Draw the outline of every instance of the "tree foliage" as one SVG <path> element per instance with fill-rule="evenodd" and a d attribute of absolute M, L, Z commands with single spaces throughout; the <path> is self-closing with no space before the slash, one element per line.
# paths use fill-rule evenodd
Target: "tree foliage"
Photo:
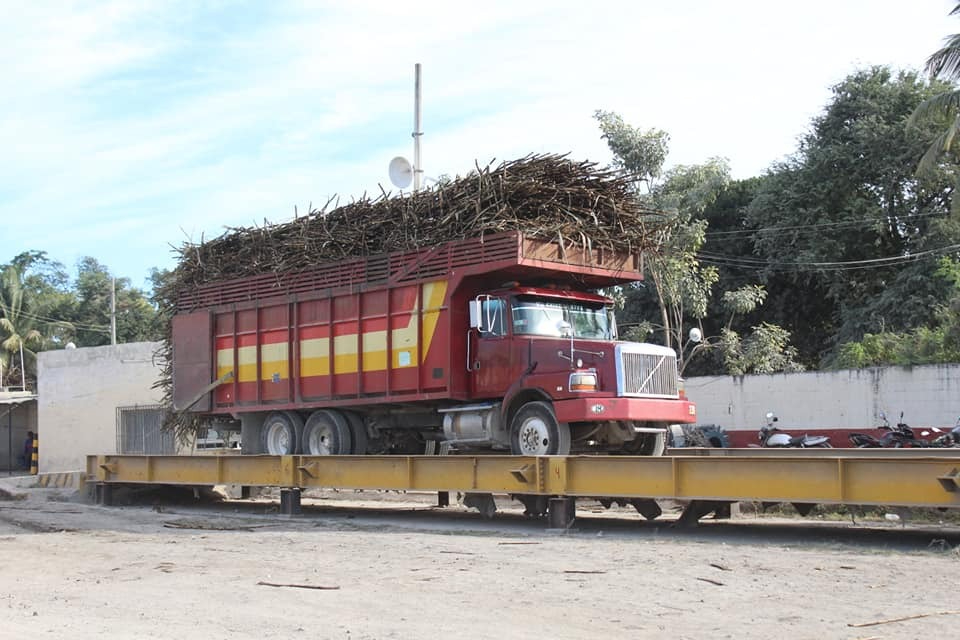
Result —
<path fill-rule="evenodd" d="M 78 328 L 77 335 L 78 346 L 92 346 L 110 344 L 110 323 L 111 287 L 116 286 L 116 323 L 117 339 L 118 343 L 157 340 L 162 336 L 161 322 L 155 307 L 142 290 L 132 287 L 129 278 L 114 278 L 106 267 L 93 258 L 85 257 L 79 262 L 75 288 L 77 304 L 75 310 L 75 316 Z"/>
<path fill-rule="evenodd" d="M 648 206 L 662 212 L 668 219 L 657 238 L 660 251 L 646 261 L 647 284 L 625 290 L 620 322 L 626 327 L 625 338 L 643 341 L 658 328 L 662 343 L 678 351 L 680 372 L 684 371 L 692 356 L 727 344 L 718 333 L 703 343 L 691 345 L 686 339 L 685 330 L 691 325 L 700 328 L 710 312 L 713 290 L 719 279 L 718 267 L 700 261 L 699 254 L 705 245 L 709 224 L 707 212 L 723 195 L 730 184 L 730 172 L 726 161 L 720 158 L 712 158 L 699 165 L 680 165 L 664 171 L 663 166 L 668 153 L 669 135 L 657 129 L 642 130 L 625 123 L 618 114 L 597 110 L 595 117 L 614 157 L 614 164 L 635 177 L 637 196 Z M 770 333 L 765 328 L 763 335 L 750 336 L 738 347 L 743 351 L 744 343 L 750 353 L 765 347 L 778 349 L 765 357 L 768 367 L 793 355 L 787 347 L 764 337 Z M 732 306 L 739 302 L 741 312 L 748 298 L 753 297 L 752 309 L 763 301 L 762 290 L 746 288 L 740 291 L 726 291 L 723 298 Z M 740 338 L 728 323 L 725 327 L 729 338 Z M 761 357 L 739 353 L 737 362 Z M 732 357 L 716 361 L 724 365 L 735 362 Z M 754 365 L 740 363 L 737 370 Z M 650 312 L 653 308 L 659 310 L 658 318 Z"/>
<path fill-rule="evenodd" d="M 928 146 L 917 167 L 917 173 L 921 175 L 930 173 L 943 166 L 938 162 L 946 155 L 951 153 L 957 134 L 960 129 L 960 90 L 954 87 L 949 87 L 923 100 L 915 109 L 909 120 L 909 125 L 916 126 L 920 123 L 931 121 L 936 122 L 941 130 Z M 938 78 L 947 82 L 955 82 L 960 80 L 960 34 L 954 34 L 947 37 L 942 47 L 928 57 L 925 68 L 931 78 Z M 954 15 L 960 14 L 960 1 L 949 14 Z"/>
<path fill-rule="evenodd" d="M 861 339 L 867 333 L 908 330 L 929 324 L 945 292 L 943 283 L 932 276 L 931 259 L 955 249 L 957 224 L 948 218 L 952 180 L 946 170 L 920 177 L 913 172 L 914 161 L 937 133 L 932 126 L 907 128 L 906 123 L 917 104 L 943 87 L 923 81 L 915 74 L 876 67 L 853 74 L 833 88 L 833 98 L 822 115 L 818 116 L 793 157 L 776 165 L 762 181 L 746 210 L 746 226 L 752 229 L 753 255 L 748 258 L 732 256 L 727 264 L 758 272 L 771 294 L 765 306 L 767 320 L 783 326 L 795 336 L 803 360 L 813 365 L 834 360 L 840 344 Z"/>
<path fill-rule="evenodd" d="M 781 327 L 767 323 L 753 327 L 751 332 L 744 337 L 737 333 L 728 329 L 723 329 L 717 346 L 727 372 L 731 375 L 764 374 L 801 371 L 805 368 L 797 362 L 797 349 L 790 345 L 790 333 Z"/>
<path fill-rule="evenodd" d="M 72 280 L 63 264 L 48 258 L 44 251 L 28 251 L 15 256 L 7 265 L 0 265 L 0 361 L 3 365 L 5 379 L 11 373 L 18 376 L 21 345 L 28 382 L 35 373 L 36 351 L 64 348 L 69 342 L 81 347 L 110 344 L 111 290 L 114 280 L 108 269 L 93 258 L 82 258 L 78 265 L 76 278 Z M 116 283 L 117 342 L 159 340 L 163 333 L 162 323 L 155 306 L 142 290 L 132 287 L 128 278 L 117 278 Z M 158 280 L 163 276 L 158 272 L 154 277 Z"/>
<path fill-rule="evenodd" d="M 6 380 L 14 379 L 18 373 L 25 384 L 26 376 L 35 377 L 35 353 L 43 344 L 43 336 L 37 328 L 36 318 L 31 314 L 23 283 L 22 274 L 16 266 L 8 265 L 0 273 L 0 340 L 0 363 Z"/>
<path fill-rule="evenodd" d="M 935 274 L 954 288 L 947 301 L 936 308 L 936 322 L 931 326 L 923 326 L 901 333 L 889 332 L 867 333 L 862 340 L 848 342 L 841 345 L 837 360 L 837 366 L 843 368 L 858 368 L 887 365 L 900 365 L 904 366 L 953 362 L 960 362 L 960 261 L 949 258 L 943 258 Z"/>
<path fill-rule="evenodd" d="M 629 125 L 617 113 L 597 110 L 594 117 L 598 121 L 602 134 L 614 156 L 613 164 L 633 176 L 638 185 L 644 185 L 649 190 L 661 175 L 668 151 L 669 135 L 664 131 L 657 129 L 642 130 Z"/>

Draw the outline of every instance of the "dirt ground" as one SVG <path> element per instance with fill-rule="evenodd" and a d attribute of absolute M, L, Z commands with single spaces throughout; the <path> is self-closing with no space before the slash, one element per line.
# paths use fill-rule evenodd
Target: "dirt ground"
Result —
<path fill-rule="evenodd" d="M 960 561 L 960 527 L 937 524 L 796 520 L 745 515 L 731 521 L 705 521 L 693 531 L 670 527 L 677 511 L 668 509 L 663 521 L 647 522 L 627 508 L 605 512 L 596 503 L 579 503 L 574 529 L 564 534 L 548 532 L 544 521 L 525 518 L 515 503 L 488 520 L 461 506 L 434 508 L 435 495 L 329 492 L 305 499 L 303 516 L 279 516 L 276 499 L 198 503 L 153 493 L 117 497 L 127 506 L 104 507 L 81 502 L 75 491 L 26 487 L 23 480 L 0 478 L 0 637 L 104 638 L 438 638 L 774 638 L 951 638 L 960 624 L 957 578 Z M 849 626 L 937 613 L 871 626 Z"/>

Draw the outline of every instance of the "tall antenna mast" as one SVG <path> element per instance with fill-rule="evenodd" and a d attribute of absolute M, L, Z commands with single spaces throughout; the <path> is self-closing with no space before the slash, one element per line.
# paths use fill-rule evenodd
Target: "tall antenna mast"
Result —
<path fill-rule="evenodd" d="M 422 135 L 421 126 L 421 63 L 415 63 L 415 93 L 414 116 L 414 131 L 412 135 L 414 139 L 413 183 L 414 192 L 420 190 L 423 171 L 421 162 L 421 148 L 420 139 Z"/>
<path fill-rule="evenodd" d="M 413 182 L 413 191 L 417 192 L 421 186 L 423 178 L 423 173 L 421 155 L 421 139 L 422 134 L 421 128 L 421 67 L 420 63 L 415 63 L 415 74 L 414 129 L 412 135 L 414 142 L 414 159 L 412 164 L 405 157 L 397 156 L 391 160 L 388 171 L 391 182 L 401 190 L 410 187 Z"/>

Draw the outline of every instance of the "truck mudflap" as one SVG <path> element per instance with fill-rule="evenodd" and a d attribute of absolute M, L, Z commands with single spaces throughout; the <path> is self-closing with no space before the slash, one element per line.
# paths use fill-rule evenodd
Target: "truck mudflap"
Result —
<path fill-rule="evenodd" d="M 670 423 L 693 423 L 697 420 L 695 403 L 683 399 L 667 399 L 608 397 L 586 397 L 554 401 L 554 409 L 558 421 L 566 423 L 576 422 L 617 421 L 648 421 Z"/>

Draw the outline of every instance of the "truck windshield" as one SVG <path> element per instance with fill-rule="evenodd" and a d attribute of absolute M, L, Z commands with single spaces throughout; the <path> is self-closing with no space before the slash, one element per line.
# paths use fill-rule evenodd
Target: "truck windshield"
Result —
<path fill-rule="evenodd" d="M 570 301 L 562 301 L 523 297 L 518 297 L 513 301 L 512 316 L 514 333 L 554 337 L 568 337 L 571 329 L 575 338 L 614 340 L 615 336 L 615 327 L 610 309 L 600 304 L 592 304 Z"/>

